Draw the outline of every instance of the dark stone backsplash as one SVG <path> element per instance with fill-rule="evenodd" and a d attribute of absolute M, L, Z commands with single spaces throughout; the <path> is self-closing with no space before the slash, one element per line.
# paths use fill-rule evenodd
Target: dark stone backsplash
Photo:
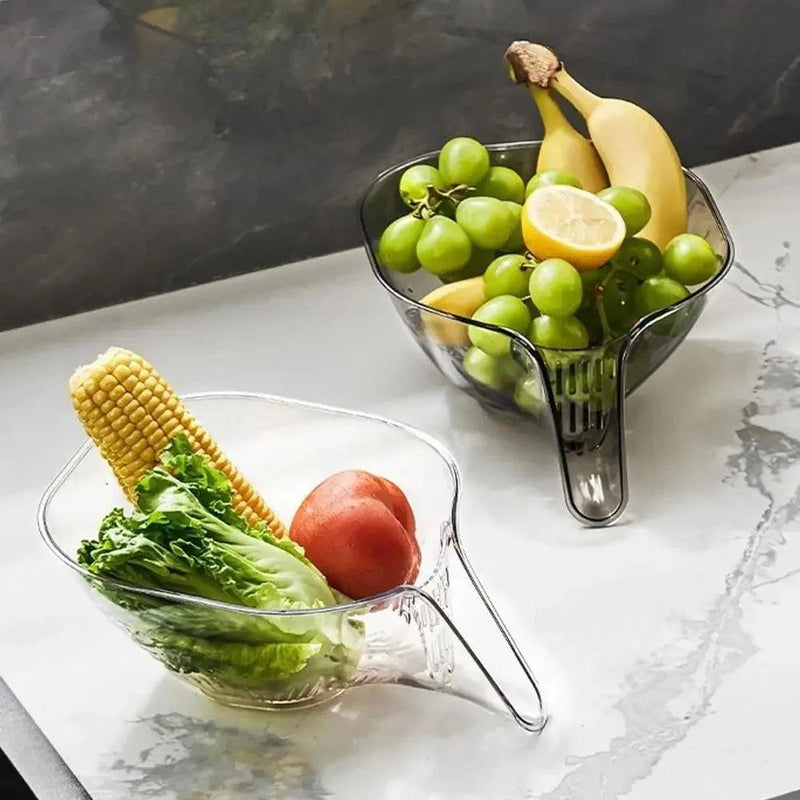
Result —
<path fill-rule="evenodd" d="M 500 57 L 511 39 L 525 37 L 556 44 L 575 76 L 600 94 L 624 96 L 647 107 L 667 126 L 686 164 L 697 164 L 800 139 L 800 4 L 793 0 L 609 0 L 593 3 L 575 0 L 116 0 L 118 14 L 91 0 L 0 0 L 0 330 L 357 245 L 355 201 L 375 174 L 393 162 L 436 147 L 453 134 L 470 134 L 489 142 L 537 137 L 541 129 L 530 99 L 506 79 Z M 159 5 L 167 7 L 152 19 L 172 34 L 128 20 Z"/>

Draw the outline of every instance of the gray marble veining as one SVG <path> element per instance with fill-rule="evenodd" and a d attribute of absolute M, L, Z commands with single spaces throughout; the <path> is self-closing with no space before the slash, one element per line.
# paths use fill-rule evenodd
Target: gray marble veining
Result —
<path fill-rule="evenodd" d="M 761 520 L 748 537 L 740 559 L 721 582 L 719 597 L 702 619 L 684 619 L 680 643 L 668 645 L 654 657 L 637 664 L 628 677 L 625 695 L 615 706 L 625 721 L 625 733 L 611 740 L 607 749 L 588 756 L 567 759 L 568 773 L 554 790 L 538 796 L 542 800 L 567 800 L 578 797 L 594 797 L 603 800 L 625 796 L 651 772 L 664 754 L 685 738 L 691 728 L 709 711 L 710 701 L 726 676 L 758 651 L 743 626 L 742 600 L 760 587 L 793 576 L 798 570 L 757 583 L 767 569 L 775 564 L 778 547 L 785 542 L 783 529 L 800 514 L 800 484 L 793 484 L 794 490 L 787 498 L 776 498 L 771 487 L 800 462 L 800 440 L 785 433 L 754 423 L 752 419 L 767 417 L 788 406 L 797 407 L 797 389 L 800 384 L 800 359 L 774 356 L 775 341 L 764 348 L 761 374 L 753 391 L 754 399 L 742 409 L 742 426 L 736 433 L 742 449 L 728 459 L 729 480 L 746 485 L 761 496 L 764 508 Z"/>
<path fill-rule="evenodd" d="M 608 749 L 587 756 L 568 759 L 569 772 L 554 790 L 537 796 L 544 800 L 566 800 L 577 797 L 615 798 L 627 796 L 638 782 L 647 777 L 666 751 L 685 738 L 690 729 L 709 711 L 710 701 L 728 674 L 758 651 L 743 624 L 743 601 L 763 587 L 800 575 L 798 568 L 772 577 L 778 550 L 785 543 L 786 527 L 800 515 L 800 426 L 793 417 L 793 435 L 781 430 L 773 419 L 783 412 L 800 407 L 800 357 L 771 340 L 763 346 L 760 372 L 751 392 L 751 399 L 742 409 L 741 427 L 735 432 L 741 448 L 728 458 L 728 481 L 758 493 L 763 510 L 759 522 L 748 535 L 741 557 L 724 578 L 716 601 L 702 618 L 683 621 L 680 644 L 666 646 L 663 651 L 637 665 L 627 678 L 626 695 L 615 705 L 625 721 L 625 733 L 610 741 Z M 800 302 L 786 295 L 798 286 L 786 289 L 781 278 L 791 263 L 791 241 L 782 241 L 782 254 L 773 259 L 773 268 L 757 277 L 740 262 L 735 267 L 746 282 L 732 278 L 734 287 L 752 301 L 775 310 L 800 307 Z M 753 156 L 732 177 L 720 194 L 735 186 L 748 165 L 759 161 Z"/>
<path fill-rule="evenodd" d="M 267 732 L 259 733 L 218 725 L 207 719 L 200 719 L 178 713 L 166 713 L 139 720 L 137 724 L 149 729 L 155 739 L 154 743 L 141 750 L 133 762 L 118 757 L 106 766 L 108 778 L 107 786 L 99 785 L 95 792 L 96 800 L 116 800 L 121 792 L 131 800 L 204 797 L 222 793 L 229 800 L 266 800 L 277 797 L 287 800 L 320 800 L 330 796 L 321 783 L 317 772 L 306 756 L 299 752 L 290 739 Z"/>

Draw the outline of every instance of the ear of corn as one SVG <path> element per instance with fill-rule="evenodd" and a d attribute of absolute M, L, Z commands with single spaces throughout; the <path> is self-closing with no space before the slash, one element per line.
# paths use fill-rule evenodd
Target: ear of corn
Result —
<path fill-rule="evenodd" d="M 69 389 L 73 405 L 84 428 L 111 467 L 121 486 L 130 500 L 136 503 L 136 486 L 141 477 L 156 465 L 158 456 L 176 434 L 185 433 L 194 451 L 206 455 L 215 467 L 227 476 L 234 490 L 234 509 L 251 523 L 265 521 L 276 536 L 287 536 L 287 530 L 261 497 L 223 453 L 215 442 L 185 407 L 171 388 L 149 362 L 131 351 L 113 347 L 89 365 L 79 368 L 70 379 Z"/>

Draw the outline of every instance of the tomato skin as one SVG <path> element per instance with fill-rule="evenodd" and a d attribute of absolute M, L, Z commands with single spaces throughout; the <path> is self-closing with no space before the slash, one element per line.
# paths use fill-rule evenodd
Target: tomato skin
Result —
<path fill-rule="evenodd" d="M 332 587 L 355 600 L 376 595 L 406 583 L 413 583 L 419 574 L 420 552 L 415 536 L 415 522 L 413 512 L 404 494 L 397 485 L 387 479 L 362 471 L 345 471 L 331 476 L 316 487 L 301 504 L 292 522 L 289 536 L 304 548 L 306 555 L 325 576 Z"/>
<path fill-rule="evenodd" d="M 389 480 L 384 478 L 377 478 L 383 485 L 385 490 L 392 499 L 392 503 L 391 507 L 396 517 L 409 535 L 413 538 L 416 530 L 416 524 L 414 515 L 410 505 L 405 495 L 402 491 L 396 484 Z"/>

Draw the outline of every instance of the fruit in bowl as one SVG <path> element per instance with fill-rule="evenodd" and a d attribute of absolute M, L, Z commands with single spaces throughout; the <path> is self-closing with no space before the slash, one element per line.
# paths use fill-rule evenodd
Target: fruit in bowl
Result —
<path fill-rule="evenodd" d="M 406 497 L 397 485 L 387 479 L 362 471 L 353 470 L 335 474 L 318 485 L 305 499 L 294 516 L 290 530 L 290 538 L 303 548 L 307 557 L 322 570 L 333 587 L 349 597 L 360 598 L 375 596 L 403 584 L 413 583 L 419 573 L 420 551 L 415 535 L 414 515 Z"/>
<path fill-rule="evenodd" d="M 412 165 L 400 176 L 400 194 L 412 212 L 388 224 L 380 239 L 378 258 L 384 267 L 402 272 L 421 268 L 447 282 L 420 299 L 420 303 L 521 335 L 541 350 L 547 364 L 570 362 L 546 351 L 576 351 L 605 346 L 626 335 L 640 320 L 689 297 L 687 286 L 701 285 L 713 278 L 721 264 L 712 247 L 700 236 L 687 232 L 685 181 L 677 155 L 665 131 L 647 112 L 625 101 L 597 97 L 576 82 L 549 48 L 527 42 L 514 42 L 505 54 L 514 80 L 527 85 L 543 119 L 545 134 L 532 177 L 493 161 L 490 152 L 476 139 L 460 136 L 442 145 L 437 165 Z M 506 334 L 475 326 L 465 327 L 433 315 L 422 316 L 430 336 L 446 346 L 464 347 L 464 372 L 478 384 L 514 396 L 516 384 L 508 386 L 509 370 L 491 361 L 509 357 L 512 343 Z M 592 137 L 591 143 L 571 126 L 553 96 L 553 90 L 563 95 L 585 117 Z M 456 280 L 478 251 L 483 262 L 468 279 Z M 483 276 L 482 292 L 476 280 Z"/>
<path fill-rule="evenodd" d="M 709 292 L 733 264 L 733 244 L 710 194 L 697 176 L 683 169 L 667 133 L 649 113 L 626 101 L 599 97 L 578 84 L 549 47 L 517 41 L 506 52 L 512 78 L 527 87 L 544 121 L 544 140 L 488 145 L 460 135 L 463 145 L 425 154 L 384 172 L 367 190 L 360 208 L 365 245 L 374 271 L 421 349 L 448 380 L 487 407 L 525 418 L 552 420 L 567 503 L 575 517 L 591 525 L 607 524 L 621 514 L 627 499 L 622 401 L 674 352 L 702 312 Z M 416 219 L 415 231 L 422 231 L 441 215 L 460 228 L 476 253 L 463 265 L 447 251 L 457 237 L 441 239 L 437 275 L 418 259 L 414 275 L 403 274 L 381 257 L 375 242 L 385 237 L 391 243 L 390 228 L 401 212 Z M 424 163 L 439 175 L 412 206 L 402 204 L 397 188 L 403 173 Z M 585 118 L 591 141 L 572 127 L 559 106 L 562 97 Z M 509 220 L 491 199 L 507 204 L 516 222 L 510 235 L 499 245 Z M 470 165 L 453 163 L 465 149 L 470 155 Z M 448 153 L 446 176 L 441 172 L 442 151 Z M 519 196 L 520 182 L 524 187 L 524 202 L 506 199 Z M 403 243 L 411 253 L 416 245 L 411 237 Z M 468 168 L 479 163 L 483 177 Z"/>

